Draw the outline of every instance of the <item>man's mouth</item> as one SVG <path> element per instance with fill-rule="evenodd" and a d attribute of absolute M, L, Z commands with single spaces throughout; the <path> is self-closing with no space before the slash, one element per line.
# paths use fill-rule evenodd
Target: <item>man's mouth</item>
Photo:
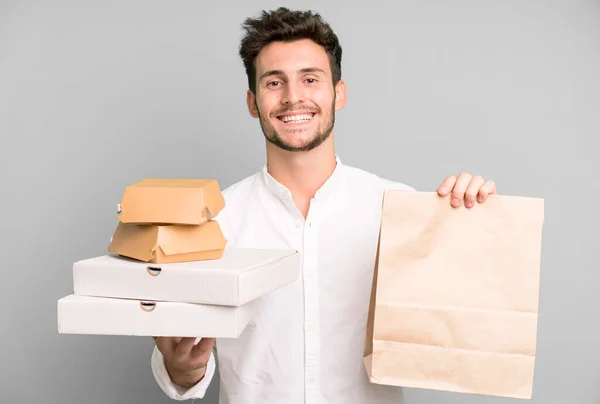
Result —
<path fill-rule="evenodd" d="M 281 121 L 286 124 L 297 124 L 309 122 L 313 117 L 316 113 L 304 113 L 300 114 L 292 114 L 280 115 L 276 117 Z"/>

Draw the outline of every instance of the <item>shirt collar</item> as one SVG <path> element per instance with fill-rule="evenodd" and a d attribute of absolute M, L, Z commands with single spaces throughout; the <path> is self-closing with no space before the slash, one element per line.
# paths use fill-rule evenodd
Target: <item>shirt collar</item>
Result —
<path fill-rule="evenodd" d="M 336 155 L 335 157 L 336 161 L 336 166 L 331 176 L 326 181 L 317 191 L 315 195 L 315 199 L 321 199 L 327 197 L 341 180 L 343 166 L 340 158 Z M 262 169 L 262 177 L 265 185 L 268 190 L 275 195 L 285 198 L 291 199 L 291 192 L 268 173 L 267 164 L 265 163 Z"/>

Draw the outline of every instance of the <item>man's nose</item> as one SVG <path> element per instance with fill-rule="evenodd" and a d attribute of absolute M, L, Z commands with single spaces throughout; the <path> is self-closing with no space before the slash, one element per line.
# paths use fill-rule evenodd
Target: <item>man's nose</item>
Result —
<path fill-rule="evenodd" d="M 287 83 L 283 94 L 282 101 L 283 104 L 289 104 L 293 105 L 305 101 L 305 95 L 304 90 L 302 86 L 295 83 Z"/>

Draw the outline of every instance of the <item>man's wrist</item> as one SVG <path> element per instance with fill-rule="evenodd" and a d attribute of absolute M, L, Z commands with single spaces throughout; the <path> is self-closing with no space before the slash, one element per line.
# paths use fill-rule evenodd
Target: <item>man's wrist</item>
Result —
<path fill-rule="evenodd" d="M 190 372 L 179 372 L 175 370 L 170 369 L 166 366 L 169 376 L 174 384 L 184 389 L 188 389 L 194 386 L 200 382 L 204 377 L 206 373 L 207 366 L 194 370 Z"/>

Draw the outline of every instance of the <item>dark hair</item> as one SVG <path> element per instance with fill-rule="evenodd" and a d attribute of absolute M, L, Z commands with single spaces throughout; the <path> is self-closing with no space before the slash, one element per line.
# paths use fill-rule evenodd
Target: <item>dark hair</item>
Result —
<path fill-rule="evenodd" d="M 341 68 L 342 50 L 338 38 L 329 25 L 322 18 L 319 14 L 309 11 L 291 11 L 283 6 L 273 11 L 268 12 L 263 10 L 259 18 L 247 18 L 242 25 L 246 32 L 241 42 L 239 54 L 243 61 L 248 79 L 249 88 L 254 94 L 256 90 L 256 70 L 254 62 L 256 57 L 262 48 L 275 41 L 282 41 L 289 42 L 304 39 L 309 39 L 324 48 L 328 56 L 334 85 L 341 79 Z"/>

